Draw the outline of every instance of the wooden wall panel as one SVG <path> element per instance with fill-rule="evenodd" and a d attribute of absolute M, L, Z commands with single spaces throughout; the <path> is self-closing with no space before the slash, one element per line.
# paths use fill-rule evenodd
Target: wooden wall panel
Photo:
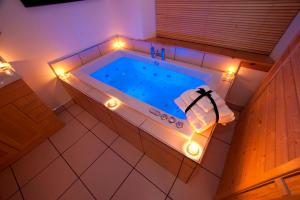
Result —
<path fill-rule="evenodd" d="M 300 170 L 300 166 L 299 162 L 295 162 L 300 156 L 300 87 L 300 43 L 300 35 L 296 38 L 297 44 L 291 44 L 295 49 L 288 49 L 289 54 L 284 56 L 285 59 L 274 65 L 275 70 L 271 70 L 261 87 L 242 113 L 236 129 L 229 155 L 227 159 L 223 177 L 217 195 L 218 199 L 222 199 L 236 193 L 236 197 L 244 190 L 268 181 L 277 176 L 282 176 L 296 170 Z"/>
<path fill-rule="evenodd" d="M 24 81 L 20 79 L 7 85 L 0 87 L 0 171 L 19 158 L 24 155 L 62 127 L 64 125 L 51 110 L 51 109 L 44 104 L 33 92 Z"/>
<path fill-rule="evenodd" d="M 186 41 L 206 44 L 257 53 L 269 55 L 272 50 L 286 29 L 293 18 L 297 13 L 300 7 L 300 0 L 252 0 L 248 1 L 236 0 L 229 1 L 219 0 L 156 0 L 156 8 L 157 36 L 162 37 Z"/>

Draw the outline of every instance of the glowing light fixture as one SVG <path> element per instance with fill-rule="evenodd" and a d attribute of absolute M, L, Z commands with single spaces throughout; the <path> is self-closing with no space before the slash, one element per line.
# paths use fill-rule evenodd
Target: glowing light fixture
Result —
<path fill-rule="evenodd" d="M 14 70 L 9 63 L 3 62 L 4 63 L 0 62 L 0 70 L 3 72 L 7 75 L 12 76 L 15 72 Z"/>
<path fill-rule="evenodd" d="M 228 81 L 229 81 L 233 80 L 236 72 L 236 67 L 232 66 L 230 67 L 225 71 L 227 72 L 224 72 L 223 76 L 223 80 Z"/>
<path fill-rule="evenodd" d="M 59 77 L 60 78 L 64 80 L 70 77 L 71 74 L 66 72 L 62 69 L 56 69 L 55 71 L 56 73 Z"/>
<path fill-rule="evenodd" d="M 121 49 L 125 47 L 125 42 L 119 39 L 118 39 L 114 41 L 113 46 L 114 49 Z"/>
<path fill-rule="evenodd" d="M 4 71 L 6 75 L 12 76 L 14 73 L 14 71 L 10 69 L 5 69 Z"/>
<path fill-rule="evenodd" d="M 185 143 L 183 149 L 186 155 L 191 158 L 194 159 L 199 159 L 202 153 L 202 149 L 200 145 L 197 142 L 190 140 L 186 143 Z"/>
<path fill-rule="evenodd" d="M 4 63 L 0 62 L 0 69 L 4 69 L 11 68 L 11 65 L 8 63 Z"/>
<path fill-rule="evenodd" d="M 120 100 L 119 100 L 115 98 L 113 98 L 109 99 L 106 103 L 105 101 L 105 106 L 110 109 L 113 110 L 117 109 L 120 105 L 121 104 Z"/>

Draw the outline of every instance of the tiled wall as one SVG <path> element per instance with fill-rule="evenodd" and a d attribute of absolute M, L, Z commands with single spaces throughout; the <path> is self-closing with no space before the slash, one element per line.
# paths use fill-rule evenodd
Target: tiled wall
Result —
<path fill-rule="evenodd" d="M 215 69 L 221 71 L 225 71 L 229 67 L 233 67 L 238 68 L 240 61 L 239 59 L 233 58 L 226 56 L 203 52 L 186 48 L 175 46 L 166 45 L 155 42 L 150 42 L 141 40 L 137 40 L 124 37 L 120 37 L 116 36 L 104 42 L 88 48 L 76 53 L 56 60 L 49 63 L 52 67 L 55 70 L 62 67 L 65 71 L 69 71 L 96 58 L 106 54 L 114 50 L 114 42 L 121 41 L 125 44 L 124 48 L 144 53 L 149 54 L 151 46 L 154 46 L 155 49 L 165 48 L 166 54 L 166 58 L 172 59 L 204 67 Z"/>
<path fill-rule="evenodd" d="M 115 36 L 101 43 L 88 48 L 76 53 L 56 60 L 49 63 L 53 70 L 62 69 L 67 72 L 110 52 L 115 49 L 114 42 L 121 41 L 125 44 L 124 48 L 149 54 L 151 46 L 153 46 L 157 49 L 165 48 L 166 52 L 166 58 L 167 58 L 196 65 L 202 67 L 208 68 L 224 72 L 231 67 L 238 69 L 241 61 L 240 59 L 234 58 L 227 56 L 204 52 L 196 50 L 175 46 L 162 44 L 155 42 L 150 42 L 142 40 L 137 40 L 119 36 Z M 256 70 L 250 70 L 251 73 L 238 73 L 235 79 L 240 81 L 231 88 L 230 95 L 230 103 L 243 107 L 248 101 L 256 89 L 256 87 L 262 80 L 260 71 Z M 248 70 L 243 68 L 241 71 L 243 72 Z M 252 75 L 254 74 L 259 74 L 258 77 Z M 245 84 L 249 81 L 252 84 Z"/>

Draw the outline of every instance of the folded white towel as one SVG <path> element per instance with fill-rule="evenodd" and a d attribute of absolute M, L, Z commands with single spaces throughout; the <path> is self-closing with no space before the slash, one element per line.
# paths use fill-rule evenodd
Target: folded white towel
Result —
<path fill-rule="evenodd" d="M 187 119 L 191 125 L 194 129 L 200 132 L 205 130 L 211 126 L 215 124 L 216 119 L 216 115 L 212 105 L 210 101 L 207 97 L 203 97 L 186 113 Z M 219 114 L 219 123 L 225 124 L 234 120 L 235 118 L 234 114 L 227 106 L 224 101 L 219 95 L 213 92 L 211 94 L 215 101 L 217 105 Z M 183 112 L 200 94 L 195 92 L 198 90 L 188 90 L 182 94 L 179 98 L 175 99 L 175 102 Z M 206 90 L 206 91 L 211 90 L 206 86 L 199 86 L 202 88 Z M 209 102 L 203 102 L 207 100 Z M 206 113 L 205 108 L 207 111 Z"/>
<path fill-rule="evenodd" d="M 216 115 L 214 110 L 212 110 L 208 112 L 206 112 L 197 105 L 199 104 L 195 104 L 191 109 L 196 115 L 198 119 L 202 121 L 203 124 L 208 125 L 214 124 L 216 119 Z M 234 114 L 233 113 L 224 103 L 220 106 L 218 106 L 219 118 L 219 122 L 223 123 L 223 118 L 231 117 L 232 119 L 232 115 L 234 118 Z M 183 96 L 183 98 L 181 98 L 185 103 L 186 105 L 190 105 L 193 101 L 194 99 L 189 96 Z M 185 111 L 186 108 L 185 107 L 183 111 Z M 202 100 L 202 99 L 198 101 L 198 102 Z M 224 120 L 227 121 L 229 120 Z"/>
<path fill-rule="evenodd" d="M 190 124 L 197 132 L 201 132 L 205 130 L 210 127 L 204 125 L 197 117 L 194 113 L 195 112 L 187 112 L 186 116 L 188 121 L 189 121 Z M 175 101 L 175 102 L 179 107 L 182 110 L 188 106 L 181 98 L 177 98 Z"/>
<path fill-rule="evenodd" d="M 197 105 L 206 112 L 213 110 L 213 104 L 212 106 L 210 99 L 208 97 L 204 97 L 201 99 L 202 100 L 197 102 Z M 197 98 L 200 94 L 196 92 L 199 89 L 194 89 L 192 90 L 188 90 L 183 93 L 180 97 L 190 96 L 193 100 Z M 212 97 L 215 101 L 217 106 L 220 106 L 226 103 L 225 102 L 222 98 L 220 98 L 218 94 L 214 92 L 212 92 L 211 95 Z M 211 90 L 210 89 L 206 87 L 201 87 L 207 91 Z"/>

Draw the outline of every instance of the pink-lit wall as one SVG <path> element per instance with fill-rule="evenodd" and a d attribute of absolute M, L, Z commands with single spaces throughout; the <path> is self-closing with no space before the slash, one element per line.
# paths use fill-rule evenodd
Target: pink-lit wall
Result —
<path fill-rule="evenodd" d="M 77 2 L 38 7 L 25 8 L 19 0 L 2 0 L 0 3 L 0 36 L 0 54 L 3 58 L 12 63 L 16 70 L 36 93 L 50 106 L 54 108 L 68 101 L 70 97 L 66 93 L 62 87 L 57 83 L 54 75 L 47 64 L 51 60 L 78 51 L 100 42 L 114 35 L 119 34 L 134 38 L 143 39 L 155 35 L 155 23 L 154 0 L 89 0 Z"/>

